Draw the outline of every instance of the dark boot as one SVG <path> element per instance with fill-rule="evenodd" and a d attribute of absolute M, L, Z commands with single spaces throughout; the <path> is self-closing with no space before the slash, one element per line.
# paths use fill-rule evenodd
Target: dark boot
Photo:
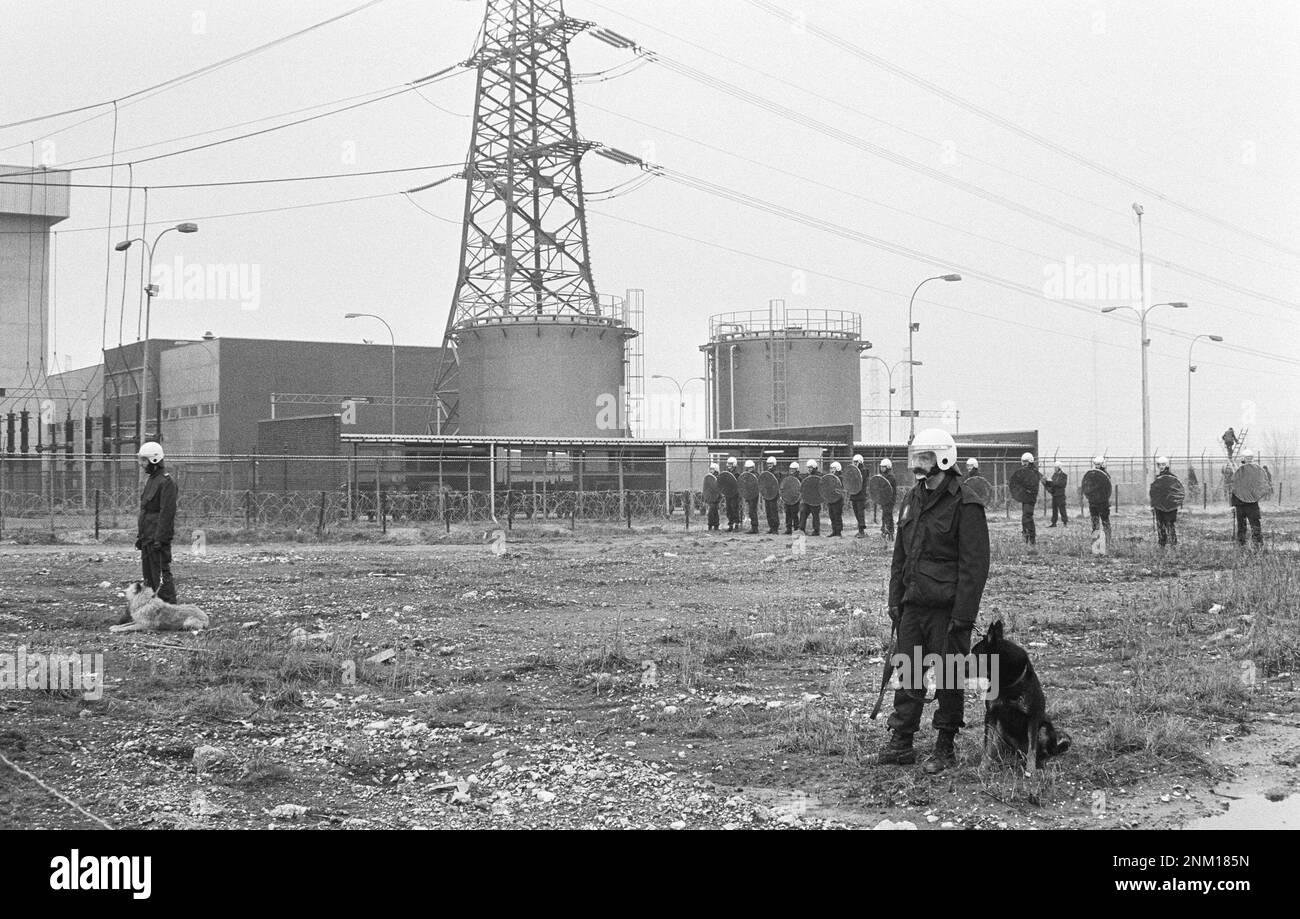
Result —
<path fill-rule="evenodd" d="M 876 765 L 910 765 L 915 763 L 916 759 L 912 735 L 904 734 L 894 731 L 886 747 L 876 756 Z"/>
<path fill-rule="evenodd" d="M 956 733 L 952 731 L 940 731 L 936 740 L 933 750 L 922 769 L 925 773 L 931 775 L 939 774 L 948 768 L 956 765 L 955 746 L 955 739 Z"/>

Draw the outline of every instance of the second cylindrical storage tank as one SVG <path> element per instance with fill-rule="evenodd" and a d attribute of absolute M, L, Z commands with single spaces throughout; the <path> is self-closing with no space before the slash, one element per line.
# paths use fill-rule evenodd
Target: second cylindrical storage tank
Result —
<path fill-rule="evenodd" d="M 625 343 L 636 333 L 619 320 L 576 314 L 572 315 L 518 315 L 479 320 L 459 326 L 453 332 L 459 356 L 458 373 L 460 433 L 469 436 L 511 436 L 600 438 L 625 436 Z"/>
<path fill-rule="evenodd" d="M 860 353 L 870 346 L 861 338 L 861 317 L 856 313 L 826 310 L 787 310 L 775 306 L 768 311 L 732 312 L 710 317 L 710 342 L 700 348 L 708 357 L 712 428 L 717 437 L 735 431 L 852 424 L 855 440 L 861 437 Z"/>

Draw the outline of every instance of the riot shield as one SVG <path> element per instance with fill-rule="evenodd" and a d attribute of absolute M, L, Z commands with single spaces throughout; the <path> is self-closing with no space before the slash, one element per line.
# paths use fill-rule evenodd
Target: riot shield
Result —
<path fill-rule="evenodd" d="M 747 501 L 751 501 L 757 498 L 760 491 L 759 476 L 752 472 L 744 472 L 739 478 L 739 487 L 741 496 Z"/>
<path fill-rule="evenodd" d="M 710 504 L 718 502 L 722 497 L 717 476 L 709 472 L 704 478 L 702 488 L 704 500 Z"/>
<path fill-rule="evenodd" d="M 843 499 L 844 495 L 843 483 L 835 473 L 827 473 L 821 477 L 819 488 L 823 503 L 830 504 Z"/>
<path fill-rule="evenodd" d="M 769 471 L 765 471 L 758 477 L 759 483 L 759 492 L 762 498 L 768 501 L 774 500 L 779 496 L 780 490 L 779 482 L 774 474 Z"/>
<path fill-rule="evenodd" d="M 867 485 L 868 492 L 873 502 L 878 505 L 885 506 L 893 504 L 896 498 L 896 488 L 882 475 L 876 474 L 869 479 Z"/>
<path fill-rule="evenodd" d="M 739 492 L 739 485 L 738 480 L 734 473 L 727 471 L 723 471 L 718 478 L 720 491 L 725 498 L 732 498 L 738 496 Z"/>
<path fill-rule="evenodd" d="M 989 481 L 981 476 L 969 476 L 961 483 L 961 487 L 968 493 L 976 497 L 987 508 L 991 502 L 994 494 L 992 486 Z"/>
<path fill-rule="evenodd" d="M 1234 473 L 1232 479 L 1232 494 L 1242 503 L 1254 503 L 1268 498 L 1271 494 L 1271 487 L 1261 467 L 1253 464 L 1243 464 Z"/>
<path fill-rule="evenodd" d="M 1112 493 L 1112 483 L 1108 474 L 1101 470 L 1093 469 L 1085 473 L 1082 479 L 1081 488 L 1084 497 L 1090 505 L 1109 505 Z"/>
<path fill-rule="evenodd" d="M 1166 512 L 1180 510 L 1186 497 L 1183 485 L 1177 477 L 1172 475 L 1155 477 L 1149 489 L 1149 498 L 1151 507 L 1157 511 Z"/>
<path fill-rule="evenodd" d="M 1021 467 L 1011 477 L 1009 481 L 1009 490 L 1012 498 L 1016 501 L 1022 503 L 1036 503 L 1038 496 L 1038 489 L 1041 478 L 1037 470 L 1032 467 Z"/>
<path fill-rule="evenodd" d="M 820 485 L 822 477 L 819 474 L 813 473 L 804 478 L 801 485 L 800 499 L 802 503 L 815 506 L 821 506 L 822 500 Z"/>
<path fill-rule="evenodd" d="M 789 505 L 794 505 L 800 503 L 801 495 L 801 482 L 797 475 L 791 474 L 784 477 L 780 483 L 780 495 L 783 503 Z"/>
<path fill-rule="evenodd" d="M 860 469 L 855 464 L 845 467 L 841 475 L 845 495 L 854 498 L 860 497 L 865 483 Z"/>

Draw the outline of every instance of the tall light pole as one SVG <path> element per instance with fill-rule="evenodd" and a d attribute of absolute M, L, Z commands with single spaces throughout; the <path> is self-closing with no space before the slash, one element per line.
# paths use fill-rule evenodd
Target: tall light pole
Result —
<path fill-rule="evenodd" d="M 150 324 L 152 298 L 158 294 L 158 286 L 153 283 L 152 267 L 154 255 L 158 241 L 167 233 L 173 231 L 188 234 L 199 232 L 197 223 L 185 222 L 163 230 L 156 235 L 151 245 L 142 238 L 133 238 L 121 241 L 114 246 L 115 251 L 126 252 L 136 241 L 145 247 L 147 254 L 147 283 L 144 289 L 146 296 L 146 307 L 144 337 L 144 349 L 142 367 L 141 408 L 141 420 L 137 438 L 137 448 L 143 441 L 148 429 Z"/>
<path fill-rule="evenodd" d="M 363 318 L 372 318 L 382 322 L 389 333 L 391 345 L 391 385 L 390 408 L 390 422 L 391 428 L 390 433 L 395 436 L 396 432 L 396 350 L 395 337 L 390 325 L 381 317 L 375 314 L 359 313 L 347 313 L 344 318 L 348 319 Z"/>
<path fill-rule="evenodd" d="M 909 302 L 908 315 L 909 323 L 908 344 L 909 366 L 909 445 L 915 434 L 914 368 L 917 364 L 914 360 L 913 339 L 914 333 L 919 330 L 919 325 L 913 321 L 913 308 L 916 295 L 924 284 L 936 280 L 942 280 L 948 282 L 962 281 L 961 274 L 948 274 L 924 279 L 914 290 Z"/>
<path fill-rule="evenodd" d="M 1194 337 L 1189 346 L 1187 388 L 1188 393 L 1187 410 L 1187 423 L 1186 446 L 1189 468 L 1191 461 L 1190 445 L 1191 437 L 1192 399 L 1192 375 L 1197 369 L 1196 365 L 1192 364 L 1192 350 L 1196 342 L 1202 339 L 1208 339 L 1215 342 L 1225 341 L 1222 336 L 1210 334 L 1201 334 Z"/>
<path fill-rule="evenodd" d="M 1167 302 L 1154 304 L 1140 309 L 1130 306 L 1112 306 L 1102 308 L 1101 313 L 1109 313 L 1122 309 L 1131 310 L 1139 316 L 1141 337 L 1142 401 L 1143 473 L 1149 472 L 1150 455 L 1150 421 L 1147 350 L 1150 344 L 1146 329 L 1146 316 L 1152 310 L 1160 306 L 1170 306 L 1177 309 L 1187 309 L 1189 304 L 1182 302 Z"/>
<path fill-rule="evenodd" d="M 885 367 L 887 375 L 888 391 L 888 401 L 887 416 L 888 430 L 887 437 L 892 443 L 892 396 L 896 391 L 892 383 L 892 372 L 900 366 L 906 364 L 913 366 L 923 366 L 923 362 L 904 360 L 900 360 L 891 366 L 882 358 L 872 355 L 863 354 L 861 359 L 878 361 Z"/>
<path fill-rule="evenodd" d="M 654 374 L 650 379 L 657 379 L 668 380 L 678 387 L 679 399 L 678 440 L 683 439 L 683 421 L 685 405 L 684 398 L 684 386 L 695 381 L 708 382 L 704 377 L 695 377 L 689 378 L 680 384 L 674 377 L 668 375 Z"/>

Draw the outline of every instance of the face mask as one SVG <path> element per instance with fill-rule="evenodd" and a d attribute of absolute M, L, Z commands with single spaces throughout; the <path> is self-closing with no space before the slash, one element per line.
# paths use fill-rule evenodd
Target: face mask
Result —
<path fill-rule="evenodd" d="M 933 466 L 927 471 L 915 466 L 912 471 L 917 481 L 920 482 L 924 481 L 930 477 L 938 474 L 940 471 L 937 466 Z"/>

